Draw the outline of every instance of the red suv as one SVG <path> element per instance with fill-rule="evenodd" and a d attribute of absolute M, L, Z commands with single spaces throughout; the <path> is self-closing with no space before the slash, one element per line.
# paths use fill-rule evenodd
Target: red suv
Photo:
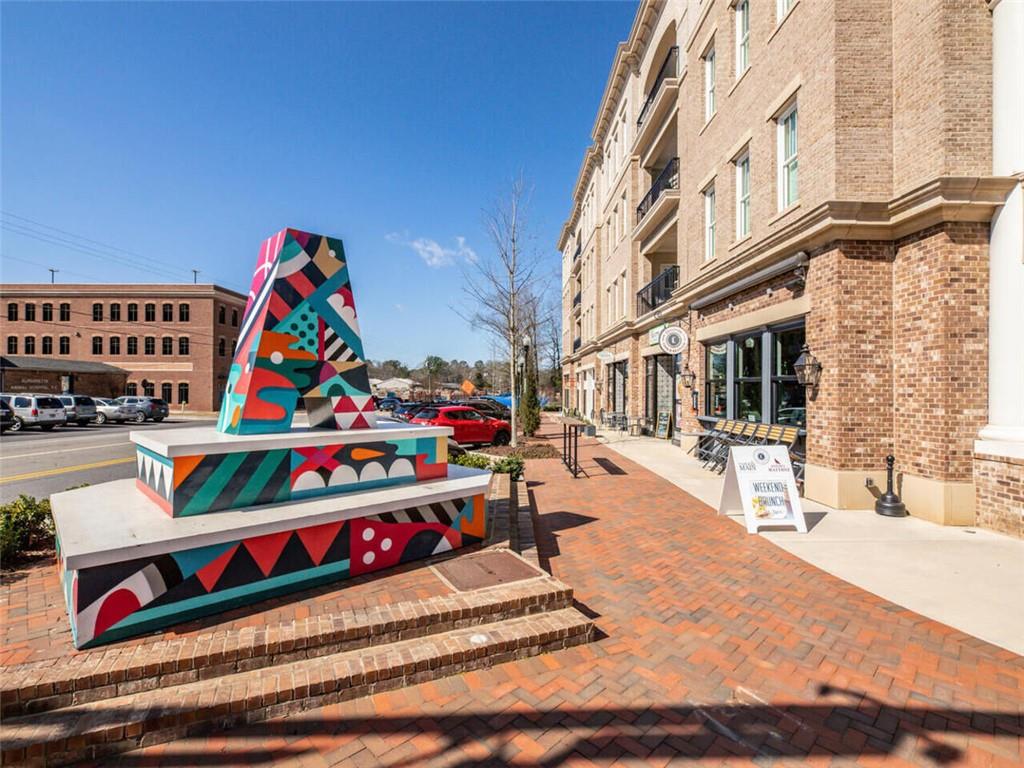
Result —
<path fill-rule="evenodd" d="M 485 443 L 496 445 L 507 445 L 510 439 L 511 429 L 507 421 L 487 417 L 472 408 L 464 406 L 427 406 L 418 411 L 409 423 L 450 427 L 454 429 L 454 439 L 461 444 Z"/>

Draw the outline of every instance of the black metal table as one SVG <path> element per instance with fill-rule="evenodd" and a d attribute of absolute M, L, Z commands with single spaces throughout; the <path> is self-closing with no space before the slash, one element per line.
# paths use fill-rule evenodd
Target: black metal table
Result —
<path fill-rule="evenodd" d="M 575 479 L 581 472 L 578 457 L 578 439 L 580 427 L 585 426 L 586 423 L 578 419 L 563 417 L 559 419 L 563 425 L 562 454 L 562 461 L 572 474 Z"/>

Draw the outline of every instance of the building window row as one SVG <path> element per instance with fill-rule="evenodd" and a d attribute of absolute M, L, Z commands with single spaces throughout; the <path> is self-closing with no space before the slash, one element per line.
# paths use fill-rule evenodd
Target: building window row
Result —
<path fill-rule="evenodd" d="M 161 307 L 161 322 L 175 322 L 175 306 L 171 303 L 163 303 Z M 190 323 L 190 304 L 180 302 L 177 306 L 177 322 Z M 122 305 L 118 303 L 111 303 L 106 313 L 107 320 L 116 322 L 121 320 L 121 313 Z M 155 322 L 157 314 L 157 305 L 153 303 L 144 303 L 144 317 L 146 322 Z M 139 316 L 139 305 L 135 303 L 128 303 L 126 308 L 127 322 L 138 322 Z M 105 314 L 103 303 L 97 302 L 92 304 L 92 318 L 94 322 L 103 322 Z"/>
<path fill-rule="evenodd" d="M 13 355 L 19 354 L 19 337 L 15 336 L 8 336 L 6 342 L 6 354 Z M 42 355 L 53 355 L 53 336 L 42 336 L 40 346 Z M 24 354 L 31 355 L 36 353 L 36 340 L 34 336 L 25 336 L 23 343 Z M 70 355 L 70 336 L 60 336 L 58 340 L 58 350 L 60 355 Z"/>
<path fill-rule="evenodd" d="M 107 340 L 107 355 L 121 355 L 121 336 L 109 336 Z M 161 354 L 165 356 L 173 355 L 175 351 L 175 341 L 173 337 L 165 336 L 161 338 Z M 177 355 L 182 356 L 190 356 L 190 337 L 177 337 Z M 91 343 L 91 350 L 93 355 L 104 355 L 104 336 L 92 336 Z M 143 349 L 146 356 L 156 355 L 156 337 L 148 336 L 143 338 Z M 126 342 L 126 354 L 130 356 L 138 355 L 139 338 L 135 336 L 128 336 Z M 11 344 L 9 337 L 8 347 L 10 350 Z"/>
<path fill-rule="evenodd" d="M 227 307 L 224 305 L 220 305 L 218 309 L 218 323 L 222 324 L 222 325 L 227 323 Z M 237 328 L 239 316 L 237 308 L 231 308 L 231 325 Z"/>
<path fill-rule="evenodd" d="M 180 404 L 187 404 L 189 400 L 189 382 L 181 382 L 177 383 L 177 400 L 173 400 L 174 386 L 173 382 L 163 382 L 160 386 L 160 397 L 169 404 L 175 403 Z M 141 383 L 141 396 L 156 397 L 155 383 L 144 379 Z M 140 382 L 127 382 L 124 395 L 131 397 L 136 397 L 140 395 Z"/>
<path fill-rule="evenodd" d="M 52 303 L 43 303 L 41 306 L 41 319 L 45 322 L 53 322 L 54 306 Z M 7 320 L 11 322 L 19 321 L 19 305 L 15 302 L 9 302 L 7 305 Z M 59 319 L 63 322 L 69 322 L 71 319 L 71 307 L 70 303 L 61 303 L 59 306 Z M 36 307 L 35 303 L 27 302 L 24 306 L 24 319 L 27 321 L 36 321 Z"/>

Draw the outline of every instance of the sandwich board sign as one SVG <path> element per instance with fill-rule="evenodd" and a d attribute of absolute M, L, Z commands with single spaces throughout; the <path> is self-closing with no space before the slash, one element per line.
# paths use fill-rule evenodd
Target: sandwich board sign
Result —
<path fill-rule="evenodd" d="M 793 525 L 799 533 L 808 533 L 802 510 L 787 446 L 744 446 L 730 448 L 723 492 L 719 508 L 719 514 L 742 510 L 748 533 L 756 533 L 759 527 Z"/>

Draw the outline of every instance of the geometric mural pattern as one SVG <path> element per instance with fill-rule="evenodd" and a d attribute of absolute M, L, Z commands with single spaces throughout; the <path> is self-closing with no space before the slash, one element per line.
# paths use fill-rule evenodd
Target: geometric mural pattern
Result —
<path fill-rule="evenodd" d="M 341 240 L 287 228 L 267 239 L 261 248 L 218 421 L 218 431 L 231 434 L 288 432 L 300 397 L 303 401 L 312 427 L 335 429 L 369 428 L 375 424 L 375 413 L 349 275 Z"/>
<path fill-rule="evenodd" d="M 357 576 L 477 543 L 485 538 L 486 508 L 483 493 L 470 497 L 416 506 L 385 514 L 323 524 L 96 567 L 63 572 L 63 576 L 75 648 L 90 647 L 276 595 L 343 578 Z"/>
<path fill-rule="evenodd" d="M 176 518 L 264 504 L 278 503 L 447 477 L 447 438 L 442 436 L 383 440 L 357 443 L 238 452 L 166 458 L 137 445 L 137 486 L 163 510 Z"/>

